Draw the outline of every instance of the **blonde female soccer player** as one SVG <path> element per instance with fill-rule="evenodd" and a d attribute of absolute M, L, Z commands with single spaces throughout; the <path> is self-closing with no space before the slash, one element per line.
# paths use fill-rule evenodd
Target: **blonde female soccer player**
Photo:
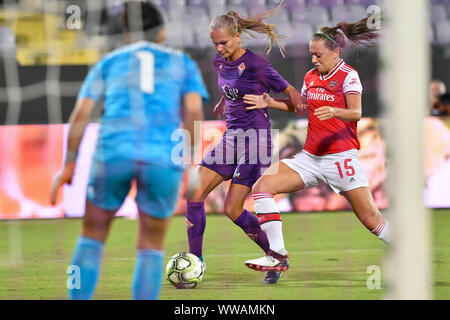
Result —
<path fill-rule="evenodd" d="M 232 180 L 225 201 L 225 213 L 239 227 L 265 252 L 270 248 L 256 216 L 243 208 L 245 199 L 247 198 L 254 183 L 271 164 L 271 137 L 270 130 L 271 124 L 268 108 L 247 111 L 243 98 L 247 94 L 254 94 L 258 95 L 272 91 L 284 93 L 292 101 L 302 101 L 299 92 L 292 86 L 264 59 L 241 44 L 241 34 L 254 32 L 266 34 L 271 41 L 270 47 L 279 40 L 279 35 L 274 32 L 275 26 L 267 23 L 264 20 L 277 11 L 274 9 L 253 17 L 244 17 L 232 11 L 214 18 L 210 25 L 210 36 L 217 53 L 212 64 L 218 73 L 218 86 L 223 96 L 214 111 L 218 116 L 225 111 L 226 117 L 226 131 L 220 143 L 204 157 L 199 167 L 200 184 L 196 192 L 187 201 L 186 223 L 190 252 L 198 256 L 203 260 L 203 239 L 206 223 L 206 218 L 204 201 L 211 191 L 224 181 Z M 295 111 L 294 107 L 282 105 L 281 109 L 285 111 Z"/>

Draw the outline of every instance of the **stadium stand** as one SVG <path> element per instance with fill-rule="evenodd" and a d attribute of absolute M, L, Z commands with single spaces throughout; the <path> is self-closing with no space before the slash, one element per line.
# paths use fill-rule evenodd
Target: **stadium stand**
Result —
<path fill-rule="evenodd" d="M 343 21 L 357 21 L 363 17 L 367 15 L 365 7 L 363 5 L 355 4 L 352 5 L 348 4 L 342 4 L 331 7 L 331 20 L 333 24 Z"/>
<path fill-rule="evenodd" d="M 0 5 L 0 27 L 9 28 L 0 32 L 0 42 L 15 42 L 16 50 L 15 56 L 21 76 L 32 71 L 23 68 L 33 67 L 44 71 L 43 78 L 37 82 L 46 80 L 46 66 L 61 66 L 61 75 L 66 72 L 74 72 L 71 68 L 77 66 L 84 69 L 80 74 L 107 52 L 122 44 L 124 40 L 119 18 L 123 5 L 123 0 L 47 0 L 43 1 L 17 0 L 17 6 Z M 215 75 L 209 75 L 210 59 L 214 52 L 209 33 L 209 23 L 212 18 L 231 9 L 238 11 L 244 15 L 254 15 L 276 7 L 280 0 L 151 0 L 161 8 L 167 21 L 167 45 L 188 50 L 205 68 L 208 81 L 215 83 Z M 337 21 L 353 21 L 366 16 L 368 6 L 382 3 L 377 0 L 284 0 L 284 7 L 268 21 L 276 24 L 280 33 L 286 36 L 287 54 L 285 65 L 294 66 L 286 68 L 287 76 L 292 78 L 297 77 L 296 68 L 306 68 L 310 61 L 308 46 L 311 35 L 324 25 L 332 26 Z M 428 32 L 433 54 L 444 55 L 450 47 L 450 0 L 430 0 L 430 19 Z M 24 89 L 24 106 L 19 118 L 21 123 L 30 122 L 37 113 L 44 113 L 39 122 L 48 122 L 45 112 L 30 108 L 36 102 L 35 98 L 41 91 L 35 90 L 39 86 L 30 83 L 32 90 Z M 363 78 L 372 79 L 366 86 L 369 98 L 365 99 L 367 115 L 376 115 L 377 100 L 370 95 L 377 89 L 371 66 L 365 65 L 361 72 Z M 81 30 L 70 30 L 66 24 L 71 14 L 66 12 L 68 5 L 77 5 L 81 10 Z M 245 35 L 243 44 L 261 53 L 267 45 L 263 36 L 256 34 L 254 39 Z M 62 99 L 72 99 L 75 89 L 69 88 L 69 82 L 62 84 Z M 366 58 L 366 53 L 353 55 L 350 49 L 348 53 L 358 64 Z M 434 70 L 440 78 L 447 79 L 443 67 L 435 67 Z M 268 58 L 276 60 L 280 59 L 276 45 Z M 5 123 L 5 113 L 1 111 L 0 120 Z M 64 120 L 70 110 L 62 110 Z M 375 57 L 372 50 L 368 55 L 372 61 Z M 26 77 L 20 76 L 20 87 Z M 43 3 L 53 4 L 42 8 Z M 439 64 L 446 63 L 444 58 Z M 17 115 L 10 119 L 18 119 Z"/>
<path fill-rule="evenodd" d="M 432 23 L 436 23 L 447 20 L 447 17 L 446 6 L 442 4 L 439 4 L 435 3 L 437 4 L 432 4 L 430 8 L 430 15 L 431 21 Z"/>
<path fill-rule="evenodd" d="M 444 20 L 446 21 L 441 21 L 435 24 L 436 36 L 436 43 L 440 45 L 446 45 L 450 44 L 450 21 L 448 20 Z"/>
<path fill-rule="evenodd" d="M 101 55 L 111 49 L 118 40 L 112 36 L 120 34 L 119 24 L 114 22 L 121 9 L 123 0 L 88 1 L 84 0 L 60 1 L 58 7 L 46 13 L 39 11 L 36 2 L 24 0 L 18 2 L 21 8 L 20 12 L 5 8 L 0 11 L 0 21 L 14 33 L 17 45 L 17 56 L 20 64 L 29 65 L 44 63 L 81 64 L 94 61 Z M 281 0 L 151 0 L 162 9 L 169 24 L 168 44 L 181 48 L 205 48 L 209 46 L 208 24 L 211 19 L 230 10 L 234 10 L 244 15 L 253 15 L 276 7 Z M 340 21 L 354 21 L 367 15 L 368 5 L 379 4 L 380 0 L 285 0 L 283 8 L 269 20 L 291 37 L 287 41 L 288 45 L 306 44 L 311 31 L 315 31 L 323 25 L 332 25 Z M 430 0 L 430 19 L 429 36 L 430 42 L 439 45 L 449 45 L 450 0 Z M 77 32 L 66 27 L 64 19 L 68 17 L 67 12 L 64 17 L 56 12 L 64 12 L 63 7 L 73 3 L 81 8 L 82 29 L 86 32 Z M 254 46 L 265 46 L 262 42 L 251 38 L 248 43 Z M 101 42 L 105 44 L 105 48 L 98 48 Z M 56 54 L 52 54 L 50 48 L 55 48 Z M 29 12 L 23 11 L 24 6 Z"/>
<path fill-rule="evenodd" d="M 15 59 L 16 53 L 16 38 L 14 32 L 10 28 L 4 27 L 0 27 L 0 54 L 3 58 L 5 56 L 14 57 Z"/>

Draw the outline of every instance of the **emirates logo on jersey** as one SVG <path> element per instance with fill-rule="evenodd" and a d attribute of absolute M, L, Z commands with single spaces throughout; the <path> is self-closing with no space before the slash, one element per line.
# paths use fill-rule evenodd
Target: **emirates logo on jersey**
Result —
<path fill-rule="evenodd" d="M 307 95 L 307 99 L 310 100 L 317 100 L 321 101 L 334 102 L 335 100 L 335 96 L 331 94 L 327 94 L 323 88 L 318 88 L 316 92 L 314 92 L 308 91 Z"/>
<path fill-rule="evenodd" d="M 246 67 L 243 61 L 238 67 L 239 73 L 239 77 L 241 76 L 244 71 L 245 71 Z"/>

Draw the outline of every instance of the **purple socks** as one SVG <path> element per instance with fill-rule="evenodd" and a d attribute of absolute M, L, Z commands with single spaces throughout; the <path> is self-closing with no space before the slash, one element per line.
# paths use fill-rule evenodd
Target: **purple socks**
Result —
<path fill-rule="evenodd" d="M 203 236 L 206 224 L 206 215 L 205 211 L 204 202 L 191 202 L 187 201 L 186 222 L 186 226 L 188 238 L 190 252 L 202 259 L 202 252 Z"/>
<path fill-rule="evenodd" d="M 202 254 L 203 236 L 206 224 L 206 216 L 204 202 L 187 202 L 186 220 L 186 224 L 189 246 L 189 251 L 203 260 Z M 266 234 L 261 228 L 257 217 L 245 209 L 243 213 L 233 222 L 239 226 L 266 254 L 269 249 L 269 243 Z"/>
<path fill-rule="evenodd" d="M 255 215 L 251 213 L 244 209 L 243 213 L 233 222 L 237 225 L 266 253 L 268 252 L 269 248 L 269 244 L 268 239 L 264 231 L 261 229 L 260 224 L 258 219 Z"/>

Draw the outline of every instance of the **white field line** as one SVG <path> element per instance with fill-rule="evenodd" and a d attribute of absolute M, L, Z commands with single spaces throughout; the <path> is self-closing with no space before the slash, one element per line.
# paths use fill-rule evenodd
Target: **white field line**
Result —
<path fill-rule="evenodd" d="M 347 250 L 318 250 L 296 251 L 290 251 L 289 253 L 292 255 L 303 255 L 326 254 L 352 253 L 378 252 L 382 252 L 386 250 L 382 249 L 349 249 Z M 51 259 L 49 260 L 45 260 L 39 261 L 39 260 L 5 261 L 0 261 L 0 267 L 5 266 L 21 264 L 42 263 L 67 263 L 70 261 L 66 259 Z M 222 258 L 237 257 L 252 258 L 261 256 L 261 253 L 257 253 L 253 252 L 253 253 L 222 254 L 213 254 L 204 256 L 205 260 L 210 259 Z M 108 257 L 103 261 L 131 261 L 136 259 L 136 257 L 126 257 L 120 258 Z M 450 247 L 443 248 L 433 248 L 432 251 L 446 251 L 450 250 Z M 168 257 L 166 254 L 166 258 Z"/>

